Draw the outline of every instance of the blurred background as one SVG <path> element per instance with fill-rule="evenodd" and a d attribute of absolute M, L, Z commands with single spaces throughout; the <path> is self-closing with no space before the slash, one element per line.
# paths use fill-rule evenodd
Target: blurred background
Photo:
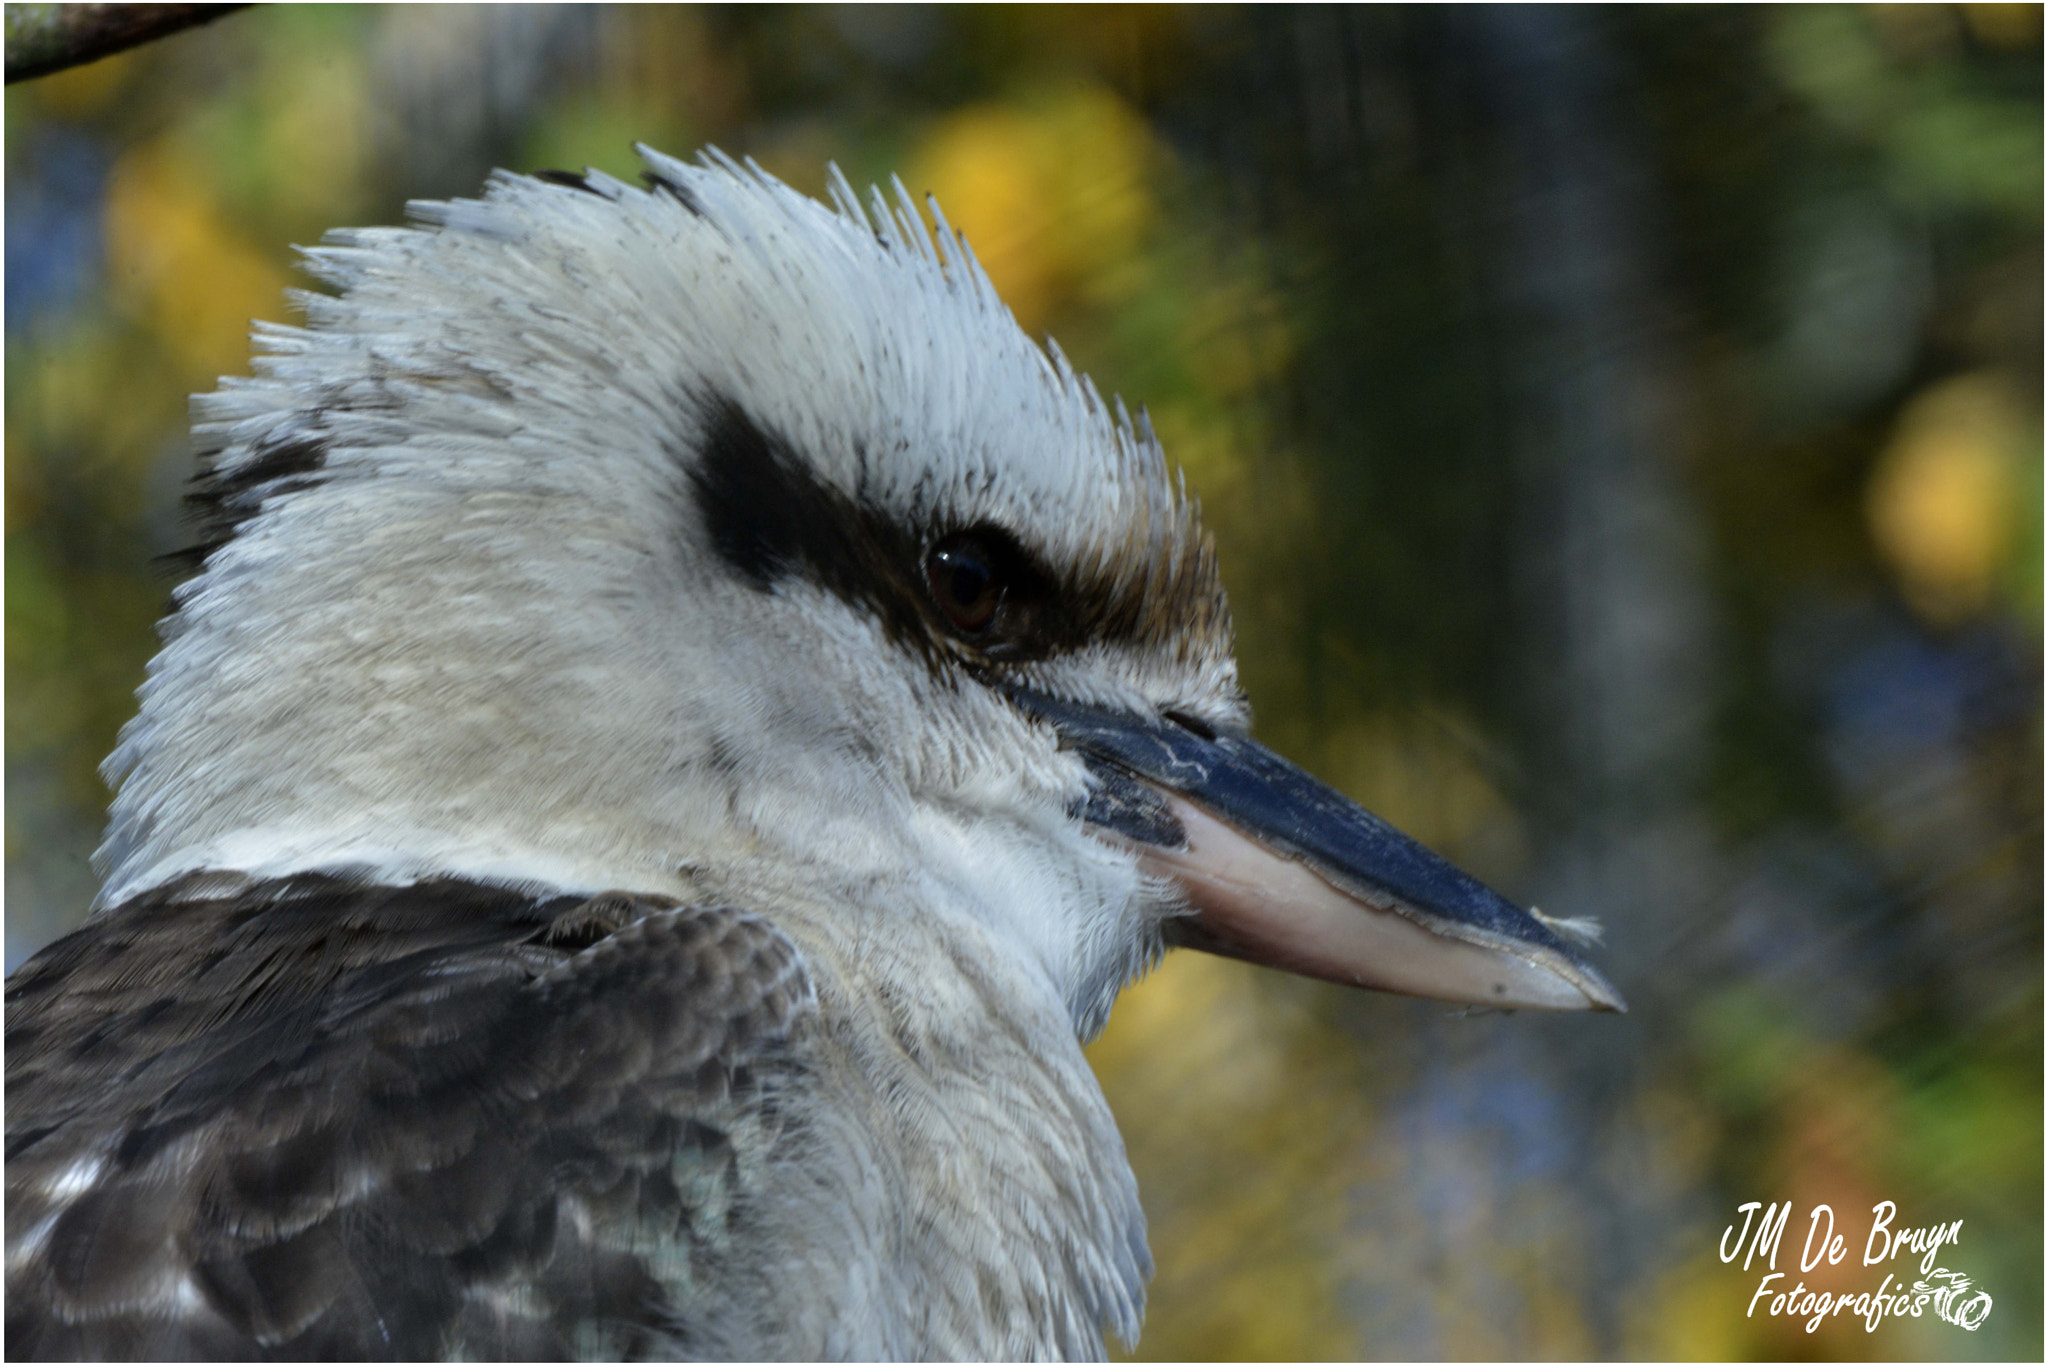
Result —
<path fill-rule="evenodd" d="M 1105 387 L 1143 403 L 1207 508 L 1236 610 L 1244 677 L 1264 739 L 1525 903 L 1602 919 L 1626 1018 L 1467 1016 L 1181 954 L 1129 994 L 1092 1052 L 1138 1168 L 1159 1265 L 1140 1357 L 2034 1357 L 2042 1347 L 2042 9 L 2032 5 L 1674 9 L 260 8 L 105 62 L 7 89 L 5 138 L 6 960 L 10 968 L 81 917 L 107 793 L 94 770 L 129 713 L 184 546 L 185 395 L 245 369 L 250 318 L 287 319 L 294 251 L 332 225 L 396 222 L 408 198 L 475 194 L 491 167 L 635 170 L 634 139 L 680 153 L 711 142 L 817 194 L 826 164 L 938 193 L 1028 331 L 1049 332 Z M 1877 1289 L 1858 1252 L 1879 1199 L 1907 1226 L 1964 1220 L 1940 1261 L 1994 1297 L 1983 1326 L 1744 1316 L 1761 1271 L 1721 1263 L 1716 1246 L 1743 1201 L 1794 1201 L 1779 1266 L 1818 1289 Z M 1828 1202 L 1851 1246 L 1842 1265 L 1796 1274 L 1808 1210 Z"/>

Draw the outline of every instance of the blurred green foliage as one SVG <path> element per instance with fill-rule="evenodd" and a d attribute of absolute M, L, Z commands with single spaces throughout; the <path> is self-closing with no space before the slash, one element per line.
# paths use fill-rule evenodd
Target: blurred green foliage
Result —
<path fill-rule="evenodd" d="M 397 220 L 407 198 L 474 194 L 491 166 L 636 168 L 629 144 L 724 146 L 815 194 L 825 165 L 938 193 L 1024 324 L 1149 411 L 1214 526 L 1236 611 L 1245 681 L 1267 739 L 1515 895 L 1607 918 L 1626 1020 L 1469 1019 L 1182 956 L 1130 992 L 1093 1053 L 1139 1169 L 1160 1268 L 1141 1352 L 1148 1357 L 2038 1357 L 2042 1349 L 2041 607 L 2042 14 L 2038 6 L 1882 6 L 1502 12 L 1457 10 L 270 8 L 7 93 L 6 586 L 8 964 L 83 914 L 104 793 L 94 770 L 131 708 L 183 542 L 184 395 L 245 366 L 248 320 L 290 318 L 291 249 L 337 224 Z M 1755 1279 L 1719 1262 L 1715 1243 L 1743 1199 L 1817 1204 L 1855 1228 L 1886 1198 L 1908 1223 L 1966 1222 L 1947 1256 L 1997 1300 L 1975 1334 L 1927 1319 L 1820 1328 L 1743 1314 Z M 1548 210 L 1577 212 L 1586 236 L 1544 229 Z M 1602 711 L 1650 717 L 1599 740 Z M 1831 1287 L 1875 1288 L 1853 1256 Z"/>

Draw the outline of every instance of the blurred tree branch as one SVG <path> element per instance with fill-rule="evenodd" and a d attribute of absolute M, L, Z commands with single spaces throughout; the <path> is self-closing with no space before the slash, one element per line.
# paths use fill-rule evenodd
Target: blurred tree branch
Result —
<path fill-rule="evenodd" d="M 195 4 L 31 3 L 5 6 L 5 81 L 9 84 L 83 64 L 214 19 L 245 5 L 241 4 Z"/>

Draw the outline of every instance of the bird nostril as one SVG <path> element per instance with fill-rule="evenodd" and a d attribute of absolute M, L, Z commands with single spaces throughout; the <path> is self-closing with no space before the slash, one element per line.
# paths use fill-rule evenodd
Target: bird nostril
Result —
<path fill-rule="evenodd" d="M 1164 719 L 1208 742 L 1214 742 L 1218 736 L 1215 729 L 1198 718 L 1186 712 L 1177 710 L 1166 710 L 1161 713 Z"/>

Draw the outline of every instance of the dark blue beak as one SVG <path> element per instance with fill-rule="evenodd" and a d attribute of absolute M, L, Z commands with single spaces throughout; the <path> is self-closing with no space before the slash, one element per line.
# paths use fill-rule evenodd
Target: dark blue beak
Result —
<path fill-rule="evenodd" d="M 1585 931 L 1516 906 L 1467 873 L 1255 741 L 1153 716 L 1087 706 L 1023 689 L 1011 689 L 1019 706 L 1049 723 L 1088 764 L 1094 781 L 1082 818 L 1141 847 L 1148 868 L 1181 881 L 1197 913 L 1172 927 L 1171 937 L 1181 944 L 1347 984 L 1474 1004 L 1560 1010 L 1626 1010 L 1619 994 L 1571 940 Z"/>

